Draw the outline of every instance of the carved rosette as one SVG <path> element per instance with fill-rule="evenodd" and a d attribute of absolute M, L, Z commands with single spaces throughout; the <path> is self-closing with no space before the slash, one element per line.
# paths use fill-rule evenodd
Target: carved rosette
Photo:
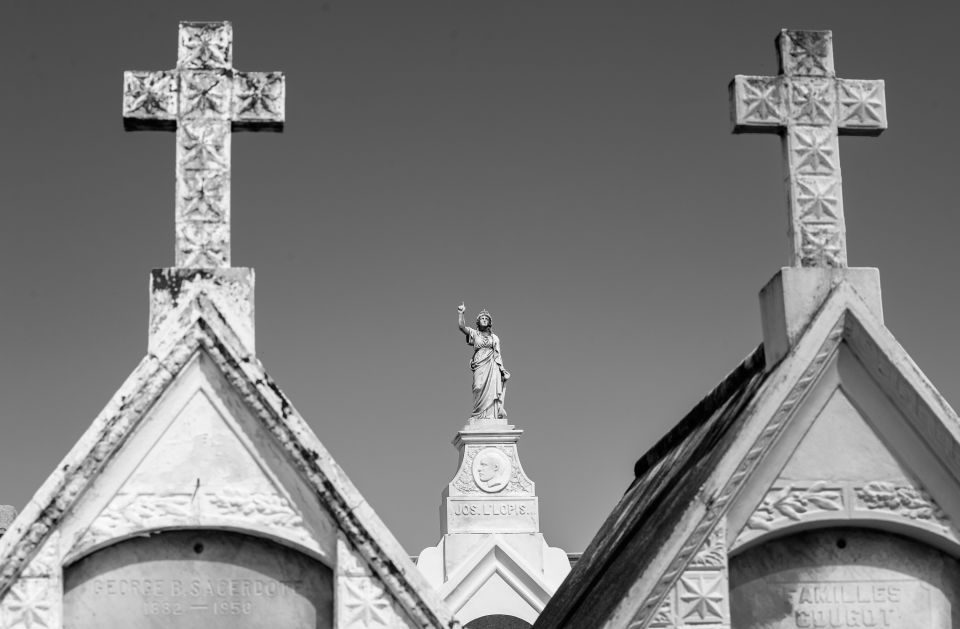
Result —
<path fill-rule="evenodd" d="M 520 464 L 516 444 L 469 444 L 464 447 L 464 452 L 459 470 L 450 485 L 449 496 L 475 495 L 522 496 L 535 496 L 535 484 L 524 472 Z M 508 463 L 509 472 L 503 483 L 493 482 L 484 482 L 479 473 L 480 462 L 476 457 L 486 449 L 493 449 L 499 452 Z"/>
<path fill-rule="evenodd" d="M 383 584 L 372 572 L 362 559 L 340 535 L 337 544 L 337 580 L 336 589 L 337 621 L 336 625 L 338 629 L 354 629 L 407 627 L 409 624 L 402 609 L 387 591 Z"/>
<path fill-rule="evenodd" d="M 251 121 L 267 123 L 272 122 L 280 122 L 284 121 L 285 85 L 283 74 L 279 72 L 248 72 L 237 74 L 234 79 L 233 119 L 241 124 Z"/>
<path fill-rule="evenodd" d="M 835 76 L 831 31 L 783 31 L 778 39 L 782 71 L 777 77 L 736 76 L 730 88 L 735 132 L 776 132 L 783 137 L 786 160 L 788 199 L 790 215 L 791 257 L 795 266 L 846 267 L 847 261 L 838 137 L 840 132 L 876 135 L 887 127 L 883 80 L 868 81 L 839 79 Z"/>
<path fill-rule="evenodd" d="M 870 519 L 904 520 L 955 540 L 957 536 L 947 516 L 926 491 L 904 481 L 875 481 L 864 483 L 829 481 L 809 481 L 774 485 L 748 520 L 736 541 L 735 547 L 759 537 L 770 531 L 817 521 L 831 520 Z"/>
<path fill-rule="evenodd" d="M 62 624 L 62 604 L 63 590 L 59 557 L 59 532 L 54 531 L 47 539 L 17 580 L 0 601 L 0 628 L 13 629 L 60 628 Z"/>
<path fill-rule="evenodd" d="M 5 629 L 60 628 L 62 588 L 58 587 L 59 579 L 22 577 L 12 586 L 0 604 L 0 619 Z"/>
<path fill-rule="evenodd" d="M 646 626 L 653 628 L 674 628 L 694 626 L 706 629 L 730 629 L 726 537 L 722 520 L 713 530 L 691 560 Z M 636 617 L 629 629 L 643 629 L 642 618 Z"/>
<path fill-rule="evenodd" d="M 191 69 L 227 69 L 232 67 L 232 25 L 228 22 L 182 22 L 179 26 L 178 61 L 178 68 Z"/>
<path fill-rule="evenodd" d="M 149 120 L 175 120 L 177 113 L 178 75 L 172 71 L 154 72 L 143 72 L 129 71 L 124 73 L 124 85 L 123 112 L 124 118 L 131 119 L 143 118 Z"/>

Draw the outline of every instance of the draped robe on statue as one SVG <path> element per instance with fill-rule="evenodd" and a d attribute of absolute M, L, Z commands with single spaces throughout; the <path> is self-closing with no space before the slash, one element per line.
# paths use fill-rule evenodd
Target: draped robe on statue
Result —
<path fill-rule="evenodd" d="M 465 327 L 466 343 L 473 346 L 475 351 L 470 365 L 473 372 L 473 383 L 474 405 L 470 419 L 499 419 L 507 417 L 503 402 L 505 393 L 504 378 L 505 371 L 501 357 L 499 337 L 492 333 L 482 333 L 470 327 Z"/>

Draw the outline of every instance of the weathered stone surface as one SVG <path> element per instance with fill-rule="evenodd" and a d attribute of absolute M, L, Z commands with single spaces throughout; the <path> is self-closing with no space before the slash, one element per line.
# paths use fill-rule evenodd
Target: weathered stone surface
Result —
<path fill-rule="evenodd" d="M 65 573 L 64 616 L 68 626 L 76 628 L 125 629 L 132 626 L 197 628 L 282 626 L 309 629 L 333 626 L 333 587 L 331 570 L 322 564 L 290 549 L 258 538 L 220 531 L 176 531 L 122 542 L 91 554 L 68 568 Z"/>
<path fill-rule="evenodd" d="M 255 353 L 255 302 L 254 298 L 255 278 L 254 269 L 234 267 L 230 268 L 173 268 L 155 269 L 151 272 L 150 289 L 149 350 L 154 353 L 171 337 L 178 337 L 185 322 L 178 317 L 182 309 L 201 294 L 211 299 L 226 318 L 243 346 L 251 355 Z"/>
<path fill-rule="evenodd" d="M 232 130 L 282 130 L 284 118 L 285 84 L 283 74 L 278 72 L 241 72 L 232 68 L 232 27 L 229 22 L 199 23 L 185 22 L 180 24 L 177 69 L 157 72 L 127 71 L 124 76 L 123 116 L 127 130 L 149 129 L 176 130 L 176 265 L 182 267 L 218 268 L 230 266 L 230 139 Z"/>
<path fill-rule="evenodd" d="M 782 135 L 786 165 L 790 221 L 791 261 L 794 266 L 815 267 L 846 267 L 847 259 L 838 134 L 877 135 L 887 127 L 883 80 L 848 80 L 836 78 L 833 64 L 832 36 L 831 31 L 794 31 L 784 29 L 778 37 L 780 74 L 775 77 L 737 75 L 731 85 L 734 132 L 772 132 Z"/>
<path fill-rule="evenodd" d="M 800 629 L 816 627 L 846 628 L 859 627 L 930 629 L 955 627 L 960 619 L 960 564 L 952 557 L 930 546 L 879 531 L 840 528 L 814 531 L 769 541 L 732 558 L 730 565 L 732 622 L 739 629 Z"/>

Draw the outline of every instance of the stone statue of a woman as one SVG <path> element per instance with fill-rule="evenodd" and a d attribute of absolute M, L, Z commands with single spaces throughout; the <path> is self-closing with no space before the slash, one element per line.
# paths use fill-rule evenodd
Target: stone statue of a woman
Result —
<path fill-rule="evenodd" d="M 481 310 L 476 319 L 477 330 L 467 326 L 464 322 L 465 305 L 461 303 L 458 307 L 458 323 L 460 331 L 465 335 L 467 344 L 472 346 L 474 350 L 470 365 L 473 375 L 473 408 L 470 418 L 470 423 L 501 423 L 496 421 L 507 417 L 504 405 L 505 386 L 511 375 L 504 367 L 501 355 L 499 338 L 492 331 L 492 317 L 486 309 Z"/>

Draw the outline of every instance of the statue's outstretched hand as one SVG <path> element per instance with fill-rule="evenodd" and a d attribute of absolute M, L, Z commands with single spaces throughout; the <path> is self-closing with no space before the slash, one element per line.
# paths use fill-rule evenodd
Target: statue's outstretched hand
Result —
<path fill-rule="evenodd" d="M 458 307 L 458 312 L 459 314 L 463 314 L 465 311 L 465 304 L 462 302 L 461 302 Z"/>

